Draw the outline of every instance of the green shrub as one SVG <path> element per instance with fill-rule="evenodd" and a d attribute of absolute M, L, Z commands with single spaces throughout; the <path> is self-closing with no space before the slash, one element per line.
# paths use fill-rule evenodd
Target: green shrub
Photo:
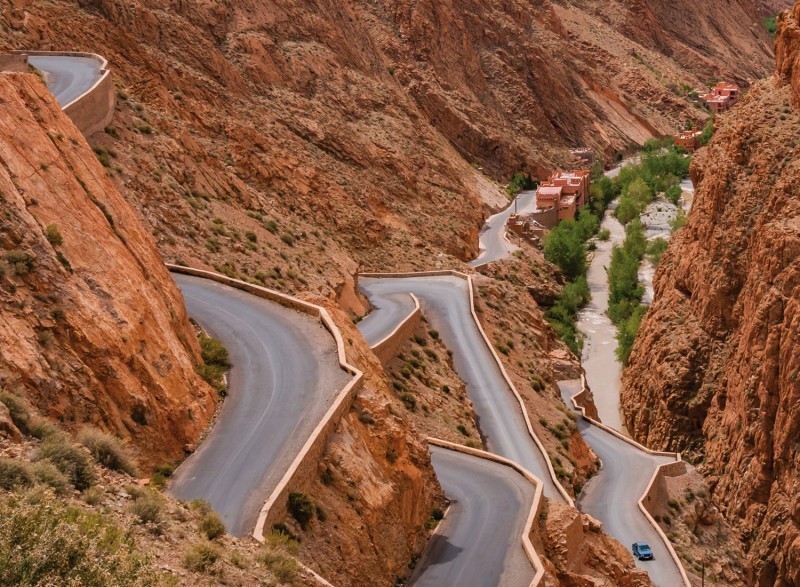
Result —
<path fill-rule="evenodd" d="M 89 505 L 95 506 L 100 504 L 103 500 L 105 493 L 103 490 L 96 486 L 94 486 L 84 491 L 83 496 L 84 501 Z"/>
<path fill-rule="evenodd" d="M 7 408 L 12 421 L 17 428 L 23 433 L 30 433 L 31 418 L 29 410 L 24 400 L 16 396 L 3 391 L 0 395 L 0 400 Z"/>
<path fill-rule="evenodd" d="M 199 523 L 199 529 L 209 540 L 213 540 L 225 534 L 226 530 L 225 525 L 219 515 L 215 512 L 209 512 L 203 516 Z"/>
<path fill-rule="evenodd" d="M 276 577 L 280 581 L 284 583 L 290 583 L 295 580 L 299 566 L 294 556 L 299 551 L 299 546 L 297 542 L 283 532 L 273 531 L 266 536 L 264 545 L 258 557 L 261 563 L 265 565 Z"/>
<path fill-rule="evenodd" d="M 609 240 L 610 238 L 610 230 L 608 229 L 603 229 L 598 232 L 597 237 L 599 241 L 605 242 Z"/>
<path fill-rule="evenodd" d="M 26 251 L 15 250 L 8 252 L 5 256 L 5 260 L 15 275 L 21 276 L 26 275 L 32 271 L 34 266 L 34 256 Z"/>
<path fill-rule="evenodd" d="M 778 29 L 777 24 L 777 15 L 772 15 L 774 16 L 767 17 L 763 19 L 763 24 L 768 33 L 775 38 Z"/>
<path fill-rule="evenodd" d="M 665 194 L 665 198 L 677 206 L 682 195 L 683 191 L 680 184 L 673 184 L 667 188 Z"/>
<path fill-rule="evenodd" d="M 194 499 L 187 504 L 190 510 L 198 513 L 204 516 L 214 511 L 211 505 L 207 500 L 201 499 Z"/>
<path fill-rule="evenodd" d="M 48 224 L 45 230 L 45 235 L 48 241 L 54 246 L 58 246 L 63 243 L 63 239 L 60 233 L 56 224 Z"/>
<path fill-rule="evenodd" d="M 127 450 L 116 437 L 110 435 L 96 429 L 88 428 L 83 430 L 79 436 L 79 440 L 90 452 L 97 462 L 101 465 L 112 470 L 123 472 L 135 477 L 138 473 L 134 462 Z"/>
<path fill-rule="evenodd" d="M 193 572 L 209 574 L 217 574 L 220 569 L 219 562 L 223 552 L 216 546 L 209 542 L 201 542 L 193 545 L 184 554 L 183 561 L 184 567 Z"/>
<path fill-rule="evenodd" d="M 63 474 L 51 463 L 47 461 L 40 461 L 32 465 L 32 472 L 34 477 L 37 482 L 50 487 L 57 495 L 65 495 L 71 489 L 71 485 L 67 477 Z"/>
<path fill-rule="evenodd" d="M 655 267 L 659 264 L 660 260 L 668 246 L 668 241 L 663 238 L 659 237 L 649 242 L 647 246 L 647 255 L 650 262 Z"/>
<path fill-rule="evenodd" d="M 79 448 L 59 435 L 54 435 L 44 440 L 34 455 L 36 461 L 47 460 L 53 463 L 60 472 L 66 476 L 75 488 L 82 491 L 91 486 L 94 482 L 95 477 L 89 456 Z"/>
<path fill-rule="evenodd" d="M 224 345 L 218 340 L 208 336 L 201 332 L 199 336 L 199 341 L 201 348 L 201 355 L 205 363 L 226 367 L 230 367 L 228 352 Z"/>
<path fill-rule="evenodd" d="M 176 468 L 170 464 L 162 464 L 155 468 L 151 476 L 150 481 L 151 486 L 160 489 L 166 486 L 169 476 L 170 478 Z"/>
<path fill-rule="evenodd" d="M 307 494 L 300 492 L 291 492 L 288 497 L 288 510 L 290 514 L 300 524 L 301 528 L 306 529 L 313 516 L 315 509 L 313 500 Z"/>
<path fill-rule="evenodd" d="M 198 337 L 201 349 L 201 354 L 203 361 L 203 365 L 198 366 L 197 373 L 223 396 L 227 391 L 224 376 L 230 367 L 228 352 L 222 342 L 214 338 L 208 336 L 201 331 Z"/>
<path fill-rule="evenodd" d="M 549 233 L 545 241 L 544 253 L 547 260 L 557 265 L 568 279 L 575 279 L 584 273 L 586 269 L 586 251 L 584 245 L 584 241 L 581 237 L 581 233 L 575 221 L 570 219 L 561 222 Z"/>
<path fill-rule="evenodd" d="M 34 481 L 34 475 L 29 465 L 25 462 L 14 459 L 6 458 L 0 458 L 0 488 L 9 491 L 32 485 Z"/>
<path fill-rule="evenodd" d="M 130 505 L 130 510 L 138 519 L 142 523 L 158 524 L 163 520 L 164 504 L 163 498 L 157 492 L 150 490 L 144 490 L 139 495 L 134 497 L 134 502 Z"/>
<path fill-rule="evenodd" d="M 40 440 L 44 440 L 51 437 L 62 435 L 61 431 L 54 425 L 45 419 L 35 418 L 37 419 L 32 419 L 29 428 L 29 432 L 31 436 Z"/>
<path fill-rule="evenodd" d="M 282 242 L 289 246 L 293 246 L 295 241 L 294 237 L 291 233 L 287 232 L 283 232 L 280 237 Z"/>
<path fill-rule="evenodd" d="M 0 499 L 0 584 L 28 586 L 41 585 L 77 585 L 113 587 L 141 587 L 169 584 L 166 576 L 153 568 L 148 558 L 136 551 L 132 536 L 101 515 L 65 505 L 62 500 L 54 498 L 50 492 L 42 489 L 34 489 L 21 494 L 11 494 Z"/>

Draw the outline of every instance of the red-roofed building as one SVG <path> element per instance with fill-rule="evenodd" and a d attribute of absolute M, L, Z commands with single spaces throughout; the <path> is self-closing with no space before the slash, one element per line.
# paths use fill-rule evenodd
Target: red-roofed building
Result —
<path fill-rule="evenodd" d="M 706 104 L 709 109 L 716 113 L 726 111 L 738 102 L 740 93 L 737 85 L 725 82 L 720 82 L 710 89 L 709 93 L 700 96 L 699 99 Z"/>

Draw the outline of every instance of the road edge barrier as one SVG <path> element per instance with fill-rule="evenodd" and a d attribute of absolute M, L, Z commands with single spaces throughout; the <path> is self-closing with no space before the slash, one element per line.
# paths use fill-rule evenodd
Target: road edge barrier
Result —
<path fill-rule="evenodd" d="M 526 522 L 524 531 L 521 539 L 523 548 L 535 571 L 535 576 L 528 587 L 535 587 L 539 585 L 545 573 L 544 566 L 530 539 L 530 535 L 533 530 L 534 523 L 540 512 L 543 504 L 543 482 L 529 471 L 517 463 L 504 457 L 485 451 L 473 448 L 432 437 L 427 437 L 427 444 L 495 462 L 512 468 L 534 486 L 534 498 Z"/>
<path fill-rule="evenodd" d="M 581 390 L 570 398 L 575 410 L 579 412 L 584 420 L 622 440 L 649 455 L 658 456 L 674 457 L 676 462 L 659 465 L 654 472 L 644 492 L 637 503 L 638 507 L 665 545 L 678 569 L 683 581 L 684 587 L 692 587 L 687 574 L 671 542 L 647 509 L 644 502 L 649 496 L 652 489 L 659 477 L 668 477 L 665 470 L 678 464 L 685 465 L 680 453 L 652 450 L 603 423 L 588 416 L 584 407 L 578 403 L 579 397 L 584 395 L 588 390 L 586 375 L 581 373 Z"/>
<path fill-rule="evenodd" d="M 11 54 L 28 56 L 81 57 L 94 59 L 100 62 L 100 78 L 86 91 L 61 108 L 84 135 L 88 136 L 105 129 L 113 118 L 116 102 L 116 96 L 113 82 L 107 60 L 100 55 L 88 52 L 65 51 L 11 50 Z"/>
<path fill-rule="evenodd" d="M 414 306 L 411 311 L 388 335 L 378 342 L 370 347 L 373 352 L 379 359 L 383 367 L 387 366 L 397 354 L 402 346 L 412 335 L 419 324 L 421 315 L 421 308 L 418 298 L 412 293 L 410 293 Z"/>
<path fill-rule="evenodd" d="M 474 287 L 472 276 L 453 270 L 440 270 L 436 271 L 397 273 L 360 273 L 355 277 L 374 278 L 380 279 L 393 278 L 400 279 L 405 278 L 422 277 L 453 276 L 465 280 L 468 285 L 470 309 L 473 320 L 486 345 L 494 358 L 503 378 L 513 393 L 518 403 L 530 436 L 539 449 L 545 460 L 552 481 L 559 492 L 569 506 L 575 507 L 574 500 L 563 487 L 557 477 L 547 451 L 533 429 L 528 412 L 522 397 L 509 377 L 497 353 L 479 321 L 475 311 L 474 298 Z"/>
<path fill-rule="evenodd" d="M 298 470 L 310 454 L 321 454 L 327 445 L 330 434 L 350 408 L 363 383 L 363 373 L 347 361 L 344 341 L 340 331 L 325 308 L 282 293 L 213 272 L 167 263 L 167 267 L 171 272 L 203 278 L 236 288 L 266 300 L 274 302 L 296 311 L 318 317 L 325 328 L 330 332 L 336 343 L 339 364 L 341 368 L 352 375 L 350 382 L 338 393 L 331 406 L 318 424 L 294 459 L 281 480 L 262 506 L 252 536 L 261 543 L 265 542 L 264 529 L 270 516 L 275 514 L 275 510 L 284 506 L 279 505 L 288 499 L 289 487 Z M 312 570 L 306 567 L 314 579 L 327 587 L 332 585 Z"/>

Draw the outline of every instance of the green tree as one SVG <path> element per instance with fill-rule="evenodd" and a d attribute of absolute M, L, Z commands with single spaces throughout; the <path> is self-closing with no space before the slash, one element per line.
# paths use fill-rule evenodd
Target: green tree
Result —
<path fill-rule="evenodd" d="M 574 280 L 586 271 L 586 252 L 583 240 L 581 239 L 574 220 L 569 219 L 561 222 L 551 231 L 546 240 L 544 248 L 545 258 L 549 261 L 557 265 L 568 279 Z"/>

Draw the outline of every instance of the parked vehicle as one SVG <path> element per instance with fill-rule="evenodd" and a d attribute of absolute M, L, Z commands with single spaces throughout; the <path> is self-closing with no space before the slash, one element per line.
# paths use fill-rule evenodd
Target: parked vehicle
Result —
<path fill-rule="evenodd" d="M 653 560 L 654 556 L 652 550 L 648 544 L 643 542 L 637 542 L 632 545 L 632 551 L 634 556 L 641 560 Z"/>

